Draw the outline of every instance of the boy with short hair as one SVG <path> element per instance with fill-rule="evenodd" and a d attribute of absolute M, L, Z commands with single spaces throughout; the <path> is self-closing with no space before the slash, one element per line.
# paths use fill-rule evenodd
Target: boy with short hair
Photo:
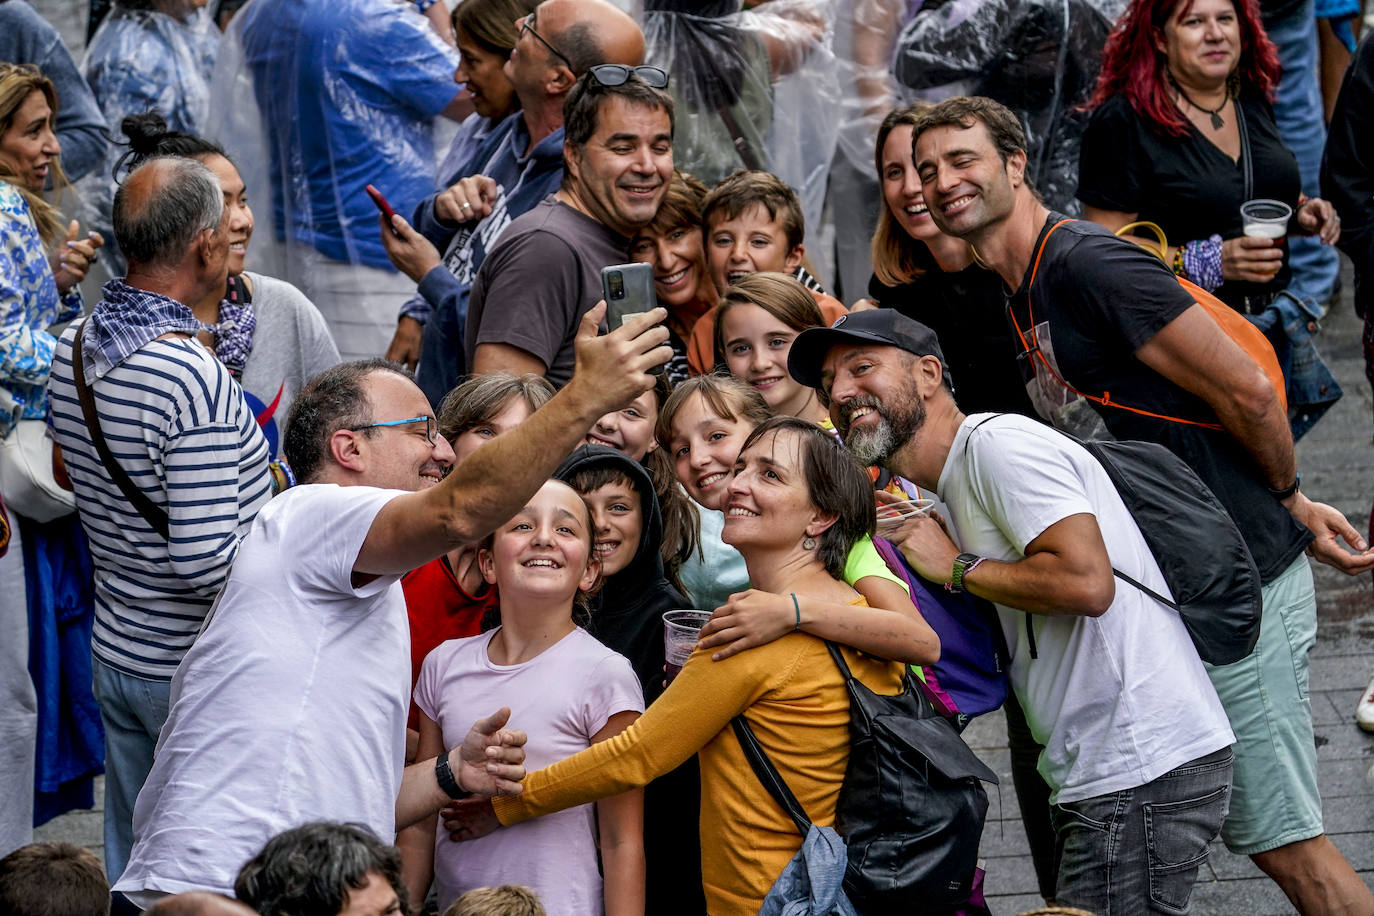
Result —
<path fill-rule="evenodd" d="M 546 916 L 546 911 L 536 895 L 530 888 L 519 885 L 503 885 L 499 887 L 477 888 L 464 893 L 454 901 L 445 912 L 443 916 Z"/>
<path fill-rule="evenodd" d="M 110 905 L 109 885 L 102 865 L 93 852 L 70 843 L 35 843 L 19 848 L 0 859 L 0 912 L 10 916 L 107 916 Z"/>
<path fill-rule="evenodd" d="M 701 206 L 706 260 L 711 277 L 720 295 L 738 279 L 756 272 L 773 271 L 794 275 L 814 296 L 828 325 L 848 311 L 842 303 L 826 294 L 804 266 L 804 214 L 797 193 L 777 176 L 761 170 L 739 170 L 730 175 L 708 193 Z M 715 364 L 713 348 L 715 317 L 712 311 L 695 322 L 689 342 L 687 357 L 690 368 L 698 374 L 711 371 Z"/>

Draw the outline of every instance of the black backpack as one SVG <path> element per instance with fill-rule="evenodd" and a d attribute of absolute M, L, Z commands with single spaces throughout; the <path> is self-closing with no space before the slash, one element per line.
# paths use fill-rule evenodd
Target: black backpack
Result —
<path fill-rule="evenodd" d="M 838 647 L 827 641 L 829 652 L 845 678 L 850 701 L 850 756 L 836 807 L 835 829 L 846 841 L 848 863 L 844 880 L 845 893 L 858 912 L 868 916 L 952 913 L 967 902 L 972 889 L 988 799 L 980 780 L 996 784 L 998 776 L 975 756 L 948 720 L 939 715 L 906 666 L 902 693 L 891 696 L 875 694 L 853 676 Z M 805 837 L 812 824 L 741 714 L 731 724 L 755 774 Z"/>
<path fill-rule="evenodd" d="M 1094 440 L 1080 443 L 1103 467 L 1135 521 L 1174 596 L 1172 601 L 1113 568 L 1114 575 L 1178 612 L 1202 660 L 1213 665 L 1228 665 L 1251 655 L 1259 635 L 1262 610 L 1261 581 L 1256 564 L 1236 524 L 1210 489 L 1183 460 L 1158 443 L 1130 440 Z"/>
<path fill-rule="evenodd" d="M 1182 459 L 1158 443 L 1133 440 L 1082 440 L 1063 432 L 1086 450 L 1102 467 L 1136 523 L 1174 597 L 1170 600 L 1113 567 L 1113 575 L 1178 612 L 1202 661 L 1215 666 L 1231 664 L 1251 655 L 1259 636 L 1262 608 L 1260 573 L 1235 522 L 1210 489 Z M 975 431 L 1001 414 L 982 419 L 969 433 L 964 450 Z M 1027 622 L 1031 654 L 1035 657 L 1034 632 Z"/>

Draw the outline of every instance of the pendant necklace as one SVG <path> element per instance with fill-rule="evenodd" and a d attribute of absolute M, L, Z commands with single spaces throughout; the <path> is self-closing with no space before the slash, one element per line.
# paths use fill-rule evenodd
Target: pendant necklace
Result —
<path fill-rule="evenodd" d="M 1214 130 L 1221 130 L 1225 123 L 1220 114 L 1229 100 L 1229 92 L 1224 96 L 1221 104 L 1214 110 L 1206 108 L 1198 104 L 1190 97 L 1170 74 L 1170 80 L 1181 97 L 1191 106 L 1199 111 L 1209 115 L 1211 124 Z"/>

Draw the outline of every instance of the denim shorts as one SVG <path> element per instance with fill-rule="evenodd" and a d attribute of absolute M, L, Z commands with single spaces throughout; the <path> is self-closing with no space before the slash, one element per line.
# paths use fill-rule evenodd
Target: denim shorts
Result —
<path fill-rule="evenodd" d="M 1217 836 L 1228 808 L 1233 756 L 1228 747 L 1184 764 L 1141 786 L 1052 807 L 1060 860 L 1055 898 L 1058 905 L 1082 908 L 1104 916 L 1145 913 L 1176 915 L 1189 912 L 1191 893 L 1202 863 L 1207 859 L 1210 842 Z"/>
<path fill-rule="evenodd" d="M 1307 557 L 1301 556 L 1263 590 L 1262 632 L 1252 655 L 1229 666 L 1206 668 L 1236 736 L 1233 787 L 1230 811 L 1221 836 L 1232 853 L 1250 856 L 1323 834 L 1323 827 L 1309 689 L 1309 651 L 1315 643 L 1317 623 L 1313 578 Z"/>

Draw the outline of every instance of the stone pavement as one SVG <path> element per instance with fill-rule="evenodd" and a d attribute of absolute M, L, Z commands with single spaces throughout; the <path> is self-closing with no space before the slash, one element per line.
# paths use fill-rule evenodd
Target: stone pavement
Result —
<path fill-rule="evenodd" d="M 1374 602 L 1369 575 L 1352 579 L 1325 567 L 1317 566 L 1320 632 L 1311 659 L 1311 686 L 1321 790 L 1328 834 L 1367 881 L 1374 881 L 1374 788 L 1365 778 L 1374 757 L 1374 736 L 1364 735 L 1353 722 L 1353 710 L 1374 669 Z M 1358 529 L 1365 532 L 1374 490 L 1371 443 L 1372 395 L 1363 375 L 1359 322 L 1350 306 L 1350 277 L 1347 269 L 1344 293 L 1326 320 L 1319 345 L 1345 390 L 1345 396 L 1298 446 L 1305 492 L 1345 512 Z M 974 722 L 964 734 L 970 745 L 998 774 L 1003 784 L 990 792 L 991 807 L 982 845 L 990 904 L 996 914 L 1014 914 L 1041 904 L 1012 785 L 1003 719 L 999 712 Z M 1293 912 L 1285 897 L 1248 859 L 1230 855 L 1218 841 L 1192 898 L 1197 916 L 1268 916 Z M 72 812 L 35 831 L 38 840 L 66 840 L 102 853 L 100 802 L 104 787 L 97 782 L 95 810 Z M 1187 698 L 1180 698 L 1180 714 L 1186 712 Z"/>
<path fill-rule="evenodd" d="M 1319 626 L 1318 641 L 1311 655 L 1310 685 L 1325 823 L 1328 834 L 1366 881 L 1374 884 L 1374 788 L 1365 778 L 1374 758 L 1374 735 L 1366 735 L 1353 722 L 1354 707 L 1374 672 L 1374 596 L 1369 575 L 1352 578 L 1320 565 L 1316 567 Z M 1363 373 L 1359 322 L 1351 306 L 1348 262 L 1343 293 L 1325 320 L 1318 345 L 1346 393 L 1333 409 L 1297 444 L 1304 493 L 1338 507 L 1362 534 L 1366 532 L 1374 489 L 1374 450 L 1371 446 L 1372 397 Z M 989 816 L 982 843 L 989 902 L 995 914 L 1013 914 L 1041 905 L 1012 783 L 1004 724 L 1001 712 L 975 720 L 964 734 L 969 744 L 998 774 L 1002 785 L 991 789 Z M 1199 916 L 1275 916 L 1294 912 L 1283 893 L 1246 858 L 1231 855 L 1218 840 L 1193 892 L 1193 912 Z M 1186 714 L 1187 697 L 1179 697 L 1179 714 Z"/>

